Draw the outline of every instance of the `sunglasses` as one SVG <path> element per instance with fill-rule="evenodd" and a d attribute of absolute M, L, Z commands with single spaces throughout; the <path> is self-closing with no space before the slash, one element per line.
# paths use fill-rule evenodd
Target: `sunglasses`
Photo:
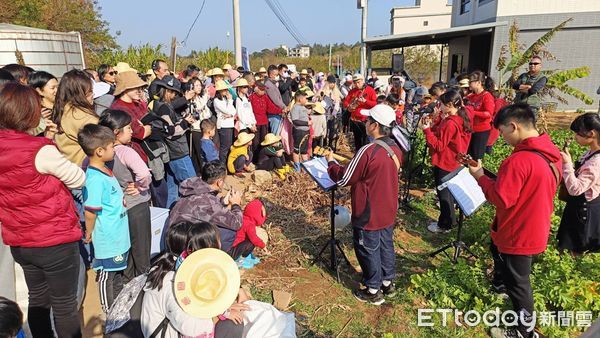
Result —
<path fill-rule="evenodd" d="M 535 65 L 539 65 L 542 63 L 536 62 L 531 62 L 530 61 L 529 66 Z"/>
<path fill-rule="evenodd" d="M 112 71 L 110 72 L 107 73 L 112 76 L 118 74 L 118 71 Z"/>

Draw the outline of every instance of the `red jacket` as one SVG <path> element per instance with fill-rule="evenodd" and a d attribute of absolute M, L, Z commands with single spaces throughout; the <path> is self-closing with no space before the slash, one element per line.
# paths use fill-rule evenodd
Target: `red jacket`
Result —
<path fill-rule="evenodd" d="M 45 145 L 55 145 L 52 141 L 43 137 L 34 137 L 24 133 L 12 130 L 2 129 L 0 133 L 0 182 L 0 222 L 2 226 L 2 235 L 4 243 L 10 246 L 33 247 L 46 247 L 78 241 L 83 237 L 76 209 L 72 195 L 65 185 L 57 177 L 46 174 L 40 174 L 35 167 L 35 158 L 39 150 Z"/>
<path fill-rule="evenodd" d="M 140 144 L 144 137 L 145 130 L 141 120 L 148 112 L 147 104 L 144 101 L 128 103 L 119 98 L 114 101 L 111 106 L 111 109 L 120 110 L 129 114 L 132 120 L 131 124 L 132 132 L 132 142 L 131 146 L 140 156 L 144 162 L 148 163 L 148 157 L 143 150 Z"/>
<path fill-rule="evenodd" d="M 346 97 L 343 102 L 343 105 L 346 109 L 354 99 L 360 96 L 365 97 L 365 102 L 360 103 L 355 110 L 351 112 L 351 118 L 360 121 L 364 121 L 368 118 L 360 113 L 364 109 L 370 109 L 377 104 L 377 95 L 375 91 L 371 86 L 365 85 L 363 89 L 354 88 L 350 91 Z"/>
<path fill-rule="evenodd" d="M 432 165 L 449 172 L 452 172 L 460 166 L 456 159 L 457 153 L 466 153 L 468 146 L 468 142 L 465 143 L 465 131 L 463 125 L 463 119 L 457 115 L 449 116 L 442 120 L 437 129 L 433 131 L 429 128 L 424 130 L 426 140 L 431 152 L 432 160 Z"/>
<path fill-rule="evenodd" d="M 263 225 L 267 216 L 262 214 L 262 209 L 263 205 L 260 200 L 256 199 L 247 204 L 244 210 L 242 226 L 237 232 L 233 245 L 234 247 L 241 243 L 247 239 L 256 247 L 263 248 L 265 247 L 265 243 L 257 236 L 256 227 Z"/>
<path fill-rule="evenodd" d="M 507 101 L 501 98 L 496 98 L 494 102 L 495 102 L 495 106 L 494 113 L 491 120 L 491 126 L 490 137 L 489 135 L 487 146 L 491 146 L 496 142 L 499 137 L 499 130 L 493 126 L 493 121 L 496 115 L 501 109 L 507 105 L 509 105 Z"/>
<path fill-rule="evenodd" d="M 253 112 L 255 116 L 257 126 L 262 125 L 267 125 L 268 121 L 267 114 L 281 114 L 282 109 L 276 106 L 266 94 L 262 95 L 263 96 L 254 93 L 249 96 L 248 99 L 252 106 Z"/>
<path fill-rule="evenodd" d="M 472 93 L 466 96 L 474 110 L 473 132 L 481 132 L 486 131 L 492 129 L 490 124 L 495 110 L 494 97 L 488 92 L 484 90 L 484 91 L 479 94 Z"/>
<path fill-rule="evenodd" d="M 511 155 L 503 161 L 499 169 L 496 180 L 483 175 L 478 181 L 488 201 L 496 207 L 496 214 L 491 227 L 491 238 L 501 253 L 520 255 L 534 255 L 545 251 L 548 240 L 553 209 L 553 202 L 557 187 L 556 179 L 548 163 L 540 156 L 530 150 L 535 150 L 546 156 L 561 173 L 562 163 L 559 151 L 546 133 L 536 137 L 528 138 L 517 145 Z"/>
<path fill-rule="evenodd" d="M 378 230 L 386 228 L 394 224 L 398 206 L 398 190 L 399 184 L 398 173 L 395 162 L 389 156 L 386 150 L 375 143 L 370 143 L 360 148 L 346 168 L 334 162 L 329 163 L 328 172 L 332 180 L 336 181 L 339 187 L 351 185 L 352 226 L 366 230 Z M 403 157 L 402 152 L 391 138 L 384 137 L 380 139 L 386 143 L 393 149 L 400 162 Z"/>

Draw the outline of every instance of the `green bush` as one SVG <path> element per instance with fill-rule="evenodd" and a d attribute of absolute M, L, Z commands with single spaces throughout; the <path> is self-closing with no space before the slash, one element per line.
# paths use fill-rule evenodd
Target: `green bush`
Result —
<path fill-rule="evenodd" d="M 485 311 L 497 307 L 504 309 L 511 309 L 511 302 L 498 297 L 491 291 L 488 274 L 491 270 L 492 262 L 488 249 L 489 241 L 489 227 L 494 215 L 494 207 L 487 204 L 466 221 L 464 240 L 479 257 L 473 261 L 459 260 L 459 264 L 453 264 L 447 259 L 440 260 L 435 268 L 424 273 L 411 276 L 411 289 L 417 295 L 425 298 L 432 308 L 455 308 L 462 311 L 473 310 Z M 592 311 L 592 318 L 597 318 L 600 312 L 600 254 L 595 254 L 573 257 L 566 253 L 560 253 L 557 248 L 556 232 L 560 223 L 560 216 L 564 207 L 564 203 L 555 198 L 555 212 L 552 218 L 552 227 L 547 250 L 535 258 L 531 277 L 537 314 L 543 311 Z M 507 145 L 500 139 L 494 147 L 494 155 L 485 157 L 484 166 L 495 173 L 504 159 L 512 152 L 512 148 Z M 541 332 L 550 337 L 568 337 L 575 336 L 580 327 L 540 326 Z M 570 131 L 550 131 L 550 136 L 556 144 L 562 146 L 566 138 L 572 136 Z M 569 148 L 574 159 L 578 158 L 585 150 L 573 142 Z"/>

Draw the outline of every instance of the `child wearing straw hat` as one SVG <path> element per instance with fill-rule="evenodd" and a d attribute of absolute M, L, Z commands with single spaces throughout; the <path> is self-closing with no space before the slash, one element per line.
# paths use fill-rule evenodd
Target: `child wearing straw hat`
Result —
<path fill-rule="evenodd" d="M 159 336 L 170 338 L 181 337 L 241 337 L 244 329 L 242 312 L 250 309 L 248 305 L 240 304 L 247 298 L 240 288 L 240 277 L 237 265 L 229 255 L 220 249 L 219 233 L 217 227 L 206 222 L 191 223 L 181 222 L 170 227 L 166 236 L 167 250 L 159 256 L 149 272 L 142 304 L 141 325 L 144 337 Z"/>
<path fill-rule="evenodd" d="M 216 124 L 218 132 L 220 149 L 219 149 L 220 161 L 224 164 L 226 163 L 230 149 L 234 139 L 234 134 L 235 118 L 237 114 L 232 97 L 229 91 L 229 86 L 222 80 L 220 80 L 215 83 L 215 88 L 216 92 L 214 102 L 214 107 L 217 118 L 217 122 Z"/>
<path fill-rule="evenodd" d="M 325 109 L 323 106 L 322 102 L 316 102 L 312 109 L 311 119 L 313 124 L 312 126 L 313 130 L 313 136 L 312 149 L 317 146 L 323 147 L 325 138 L 327 133 L 327 120 L 325 114 Z"/>
<path fill-rule="evenodd" d="M 256 119 L 254 115 L 253 109 L 248 97 L 249 85 L 246 79 L 241 78 L 236 82 L 235 86 L 237 90 L 237 98 L 235 101 L 236 112 L 239 125 L 239 131 L 245 131 L 249 133 L 256 133 L 257 129 L 256 125 L 257 123 Z"/>
<path fill-rule="evenodd" d="M 229 173 L 234 174 L 238 176 L 244 172 L 249 172 L 254 171 L 254 166 L 252 163 L 252 153 L 250 149 L 253 140 L 256 135 L 249 133 L 245 132 L 241 132 L 232 146 L 228 157 L 227 164 L 227 168 Z"/>
<path fill-rule="evenodd" d="M 290 167 L 285 164 L 284 151 L 280 144 L 281 136 L 277 136 L 269 132 L 266 136 L 264 141 L 260 144 L 262 147 L 259 153 L 258 158 L 257 169 L 262 170 L 270 171 L 274 170 L 277 175 L 283 180 L 285 179 L 285 174 L 289 171 Z"/>

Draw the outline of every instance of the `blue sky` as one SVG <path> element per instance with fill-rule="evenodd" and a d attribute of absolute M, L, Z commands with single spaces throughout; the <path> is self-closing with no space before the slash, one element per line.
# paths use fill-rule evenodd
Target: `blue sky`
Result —
<path fill-rule="evenodd" d="M 180 42 L 185 36 L 204 0 L 99 0 L 103 19 L 109 22 L 111 33 L 122 32 L 117 41 L 122 47 L 147 43 L 169 46 L 172 36 L 176 36 Z M 352 43 L 360 40 L 361 11 L 356 8 L 356 0 L 278 0 L 281 6 L 308 43 Z M 281 44 L 295 47 L 297 43 L 275 16 L 264 0 L 240 0 L 242 43 L 251 52 L 267 48 L 273 48 Z M 191 49 L 200 50 L 216 46 L 233 51 L 232 0 L 206 0 L 204 8 L 188 39 L 186 46 L 178 49 L 178 54 L 187 54 Z M 385 35 L 390 33 L 390 11 L 392 7 L 414 4 L 414 0 L 370 0 L 368 8 L 368 36 Z"/>

